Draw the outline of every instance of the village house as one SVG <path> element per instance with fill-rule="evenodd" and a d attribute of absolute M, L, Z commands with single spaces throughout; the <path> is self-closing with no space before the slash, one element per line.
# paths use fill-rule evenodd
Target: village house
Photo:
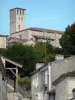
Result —
<path fill-rule="evenodd" d="M 36 70 L 35 71 L 31 73 L 31 86 L 32 100 L 45 100 L 48 98 L 47 92 L 48 90 L 48 81 L 47 77 L 48 73 L 48 68 L 47 64 L 41 63 L 37 63 L 36 66 Z M 44 98 L 45 99 L 43 99 L 43 98 Z"/>
<path fill-rule="evenodd" d="M 3 48 L 1 49 L 6 48 L 7 39 L 7 35 L 0 35 L 0 48 Z"/>
<path fill-rule="evenodd" d="M 7 94 L 6 90 L 7 92 L 6 87 L 7 87 L 6 84 L 6 77 L 5 66 L 4 66 L 0 55 L 0 100 L 7 100 Z"/>
<path fill-rule="evenodd" d="M 75 97 L 74 93 L 75 93 L 74 89 L 75 91 L 75 56 L 71 56 L 73 57 L 69 57 L 62 60 L 52 62 L 45 64 L 43 62 L 43 66 L 41 63 L 37 64 L 36 63 L 36 69 L 35 71 L 31 73 L 31 86 L 32 100 L 69 100 L 74 98 Z M 39 67 L 37 67 L 38 64 Z"/>

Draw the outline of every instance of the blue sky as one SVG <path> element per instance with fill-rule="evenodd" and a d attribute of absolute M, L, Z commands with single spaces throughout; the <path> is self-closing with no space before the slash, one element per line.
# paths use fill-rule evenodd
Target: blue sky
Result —
<path fill-rule="evenodd" d="M 0 34 L 7 34 L 11 33 L 9 31 L 10 29 L 9 24 L 10 26 L 9 22 L 10 24 L 9 10 L 16 7 L 26 8 L 27 9 L 26 14 L 26 28 L 31 27 L 35 27 L 46 28 L 58 30 L 64 31 L 67 26 L 67 25 L 71 25 L 74 21 L 75 23 L 75 0 L 0 0 Z"/>

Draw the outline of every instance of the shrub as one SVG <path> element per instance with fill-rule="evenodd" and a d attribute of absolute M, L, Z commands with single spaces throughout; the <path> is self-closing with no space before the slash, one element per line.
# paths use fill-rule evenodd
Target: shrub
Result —
<path fill-rule="evenodd" d="M 18 77 L 18 81 L 20 85 L 24 87 L 27 91 L 31 89 L 31 81 L 29 77 L 27 77 L 21 78 L 19 75 Z"/>

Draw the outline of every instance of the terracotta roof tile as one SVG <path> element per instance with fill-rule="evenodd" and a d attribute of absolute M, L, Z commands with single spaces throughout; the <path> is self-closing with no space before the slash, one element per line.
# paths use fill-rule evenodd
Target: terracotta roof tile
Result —
<path fill-rule="evenodd" d="M 29 30 L 35 31 L 44 32 L 44 31 L 48 33 L 56 33 L 63 34 L 65 32 L 56 30 L 47 29 L 41 28 L 31 27 L 17 32 L 11 34 L 16 34 L 16 33 L 24 31 Z"/>
<path fill-rule="evenodd" d="M 42 28 L 30 27 L 29 30 L 36 31 L 44 32 L 43 31 L 50 33 L 63 33 L 63 31 L 54 30 Z"/>
<path fill-rule="evenodd" d="M 12 42 L 20 43 L 24 43 L 28 40 L 24 39 L 22 39 L 14 37 L 10 37 L 9 39 L 8 37 L 8 43 L 14 43 Z"/>

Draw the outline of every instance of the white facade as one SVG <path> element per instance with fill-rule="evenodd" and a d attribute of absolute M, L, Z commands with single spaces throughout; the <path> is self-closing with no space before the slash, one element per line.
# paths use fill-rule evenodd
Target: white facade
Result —
<path fill-rule="evenodd" d="M 69 100 L 73 98 L 73 92 L 72 91 L 75 87 L 75 76 L 70 76 L 72 77 L 69 76 L 62 81 L 56 85 L 56 93 L 55 100 Z"/>
<path fill-rule="evenodd" d="M 0 35 L 0 48 L 6 48 L 6 46 L 7 36 L 3 35 Z"/>
<path fill-rule="evenodd" d="M 52 62 L 51 65 L 51 77 L 52 77 L 51 81 L 53 82 L 57 79 L 62 75 L 65 73 L 74 71 L 75 69 L 75 56 L 71 56 L 73 57 L 69 57 L 62 60 Z"/>
<path fill-rule="evenodd" d="M 45 64 L 43 63 L 37 63 L 36 68 L 37 68 L 36 71 L 37 69 L 36 73 L 35 71 L 31 78 L 31 88 L 32 100 L 47 100 L 48 96 L 47 91 L 48 86 L 47 88 L 48 84 L 48 67 L 43 65 Z M 41 67 L 41 65 L 42 65 L 42 66 Z M 44 66 L 44 67 L 43 68 L 43 66 Z M 39 70 L 40 71 L 38 71 L 38 70 Z"/>
<path fill-rule="evenodd" d="M 10 34 L 23 30 L 27 27 L 26 26 L 25 23 L 26 25 L 25 20 L 25 10 L 27 9 L 17 8 L 13 8 L 15 9 L 11 9 L 10 12 Z"/>
<path fill-rule="evenodd" d="M 73 94 L 72 91 L 75 87 L 75 77 L 74 75 L 70 76 L 70 75 L 65 78 L 62 80 L 60 81 L 59 79 L 59 83 L 58 83 L 54 85 L 53 83 L 60 78 L 61 79 L 60 75 L 61 77 L 63 74 L 67 74 L 66 73 L 75 71 L 75 56 L 71 56 L 73 57 L 69 57 L 65 59 L 59 61 L 55 61 L 47 64 L 47 65 L 41 67 L 41 63 L 40 65 L 40 67 L 38 63 L 37 65 L 38 67 L 35 68 L 37 68 L 32 75 L 31 79 L 32 83 L 31 87 L 32 89 L 32 100 L 39 100 L 35 98 L 37 98 L 37 95 L 35 94 L 42 93 L 43 93 L 43 100 L 44 100 L 44 97 L 45 99 L 46 100 L 69 100 L 73 98 Z M 45 93 L 47 96 L 45 98 Z M 35 81 L 35 82 L 32 81 L 36 80 Z M 55 95 L 52 94 L 56 93 L 55 94 Z M 38 82 L 37 80 L 38 78 Z M 45 88 L 46 87 L 48 88 Z M 54 90 L 56 91 L 53 91 Z M 46 93 L 47 92 L 49 93 Z"/>

